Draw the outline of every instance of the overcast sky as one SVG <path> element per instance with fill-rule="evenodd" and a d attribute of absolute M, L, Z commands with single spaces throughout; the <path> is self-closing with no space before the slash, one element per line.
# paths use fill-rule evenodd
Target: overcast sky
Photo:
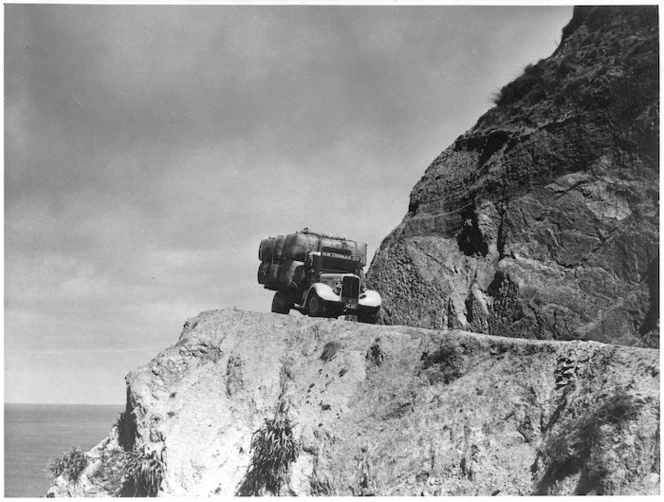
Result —
<path fill-rule="evenodd" d="M 368 242 L 370 259 L 383 239 L 405 216 L 410 191 L 431 161 L 492 106 L 492 93 L 520 74 L 525 65 L 549 56 L 559 43 L 562 27 L 571 19 L 572 7 L 314 7 L 7 5 L 5 12 L 5 402 L 124 403 L 124 375 L 175 342 L 186 319 L 206 310 L 232 307 L 268 313 L 272 294 L 256 283 L 260 239 L 307 228 Z"/>

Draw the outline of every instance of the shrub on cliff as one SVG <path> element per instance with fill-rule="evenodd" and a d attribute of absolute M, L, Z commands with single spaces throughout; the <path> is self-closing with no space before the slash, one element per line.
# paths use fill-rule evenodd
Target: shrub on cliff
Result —
<path fill-rule="evenodd" d="M 125 467 L 125 481 L 119 496 L 140 497 L 155 497 L 158 495 L 162 481 L 164 477 L 165 465 L 162 457 L 154 450 L 148 451 L 145 444 L 139 447 L 135 446 L 131 452 L 126 454 Z"/>
<path fill-rule="evenodd" d="M 543 68 L 540 64 L 534 65 L 530 64 L 524 69 L 524 73 L 520 77 L 506 85 L 498 92 L 494 95 L 493 100 L 496 105 L 507 105 L 513 103 L 522 99 L 544 81 L 544 73 Z M 540 93 L 545 92 L 543 88 L 539 88 Z M 540 98 L 545 97 L 540 95 Z"/>
<path fill-rule="evenodd" d="M 53 459 L 48 466 L 49 475 L 54 479 L 62 475 L 69 479 L 72 483 L 76 484 L 80 478 L 81 473 L 84 471 L 88 464 L 88 457 L 77 447 L 73 447 L 68 452 L 64 452 L 62 459 Z"/>
<path fill-rule="evenodd" d="M 543 455 L 548 467 L 537 488 L 536 494 L 543 495 L 548 494 L 555 485 L 575 473 L 581 473 L 575 494 L 587 494 L 608 495 L 615 494 L 619 487 L 623 485 L 625 472 L 615 472 L 615 456 L 620 457 L 626 464 L 635 467 L 639 465 L 634 459 L 640 452 L 634 450 L 631 440 L 626 440 L 625 436 L 633 433 L 628 431 L 630 422 L 636 420 L 646 401 L 618 387 L 612 395 L 607 395 L 601 403 L 585 413 L 580 410 L 573 410 L 570 414 L 567 424 L 549 437 L 544 446 Z"/>
<path fill-rule="evenodd" d="M 298 442 L 293 436 L 293 426 L 287 416 L 278 416 L 273 419 L 266 419 L 264 424 L 253 436 L 251 446 L 253 453 L 251 464 L 243 481 L 235 493 L 240 496 L 256 496 L 261 495 L 266 491 L 278 496 L 281 487 L 288 482 L 288 473 L 290 465 L 298 456 Z"/>
<path fill-rule="evenodd" d="M 423 369 L 432 383 L 441 380 L 448 384 L 459 378 L 463 375 L 464 358 L 454 345 L 444 344 L 431 354 L 427 352 L 422 353 L 421 358 L 423 362 Z"/>

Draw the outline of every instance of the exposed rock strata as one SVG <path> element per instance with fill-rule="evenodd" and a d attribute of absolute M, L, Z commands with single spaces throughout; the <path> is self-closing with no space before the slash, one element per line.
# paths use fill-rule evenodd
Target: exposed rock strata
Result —
<path fill-rule="evenodd" d="M 227 310 L 203 313 L 188 321 L 178 342 L 128 376 L 127 420 L 113 429 L 110 436 L 91 452 L 91 462 L 77 485 L 59 478 L 50 495 L 111 495 L 122 490 L 124 481 L 118 477 L 122 449 L 138 445 L 164 459 L 165 471 L 160 494 L 169 496 L 234 495 L 245 478 L 251 459 L 251 436 L 278 411 L 292 421 L 299 451 L 280 494 L 287 495 L 376 495 L 655 494 L 659 491 L 659 363 L 657 350 L 586 342 L 558 342 L 512 339 L 459 331 L 437 331 L 401 326 L 373 326 L 341 321 Z"/>
<path fill-rule="evenodd" d="M 523 75 L 503 88 L 496 97 L 497 105 L 480 118 L 476 125 L 436 158 L 412 190 L 408 212 L 399 226 L 384 240 L 371 265 L 368 276 L 371 286 L 382 293 L 384 304 L 382 323 L 437 328 L 449 327 L 513 337 L 565 340 L 592 340 L 629 345 L 658 346 L 659 328 L 658 230 L 659 172 L 658 159 L 659 71 L 657 6 L 641 7 L 580 7 L 564 31 L 560 46 L 552 56 L 526 68 Z"/>

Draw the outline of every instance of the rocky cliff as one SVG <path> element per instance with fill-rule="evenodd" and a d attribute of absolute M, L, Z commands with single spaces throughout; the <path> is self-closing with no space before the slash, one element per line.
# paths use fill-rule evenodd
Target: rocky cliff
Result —
<path fill-rule="evenodd" d="M 659 489 L 659 365 L 658 350 L 587 342 L 559 342 L 505 338 L 454 330 L 438 331 L 408 327 L 363 325 L 351 322 L 228 310 L 203 313 L 187 322 L 178 342 L 127 376 L 127 410 L 108 438 L 87 454 L 90 461 L 75 484 L 63 474 L 48 494 L 52 496 L 137 495 L 195 496 L 247 494 L 334 495 L 657 494 Z"/>
<path fill-rule="evenodd" d="M 552 56 L 527 67 L 521 76 L 496 93 L 495 106 L 435 159 L 411 192 L 408 212 L 401 223 L 382 243 L 370 267 L 369 280 L 384 298 L 383 323 L 436 328 L 448 327 L 512 337 L 563 340 L 589 340 L 650 347 L 658 346 L 659 331 L 658 226 L 659 176 L 658 27 L 657 6 L 640 7 L 578 7 L 562 34 L 561 44 Z"/>

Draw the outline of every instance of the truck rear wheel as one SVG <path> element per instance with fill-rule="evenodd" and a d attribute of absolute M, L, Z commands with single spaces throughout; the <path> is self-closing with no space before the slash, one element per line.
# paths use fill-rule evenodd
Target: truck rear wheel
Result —
<path fill-rule="evenodd" d="M 292 301 L 286 293 L 282 291 L 277 291 L 273 298 L 271 309 L 273 313 L 285 314 L 289 314 L 290 310 L 292 306 Z"/>

